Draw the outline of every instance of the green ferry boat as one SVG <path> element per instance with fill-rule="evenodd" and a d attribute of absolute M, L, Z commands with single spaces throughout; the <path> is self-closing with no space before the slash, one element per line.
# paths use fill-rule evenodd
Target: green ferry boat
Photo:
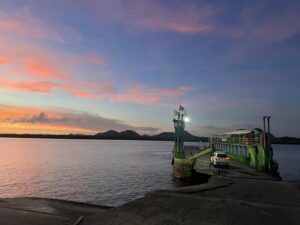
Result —
<path fill-rule="evenodd" d="M 187 114 L 184 108 L 180 105 L 179 110 L 174 112 L 175 119 L 173 119 L 175 132 L 175 136 L 173 154 L 173 160 L 172 160 L 174 176 L 177 178 L 182 179 L 192 177 L 194 170 L 198 173 L 206 173 L 202 171 L 211 170 L 210 162 L 204 163 L 207 154 L 211 154 L 214 152 L 223 152 L 227 154 L 230 159 L 250 166 L 254 168 L 258 171 L 270 173 L 274 176 L 279 176 L 278 169 L 279 165 L 278 162 L 273 159 L 273 149 L 271 143 L 270 120 L 271 116 L 263 116 L 264 127 L 263 130 L 258 128 L 251 130 L 238 130 L 215 135 L 212 136 L 210 142 L 210 147 L 205 149 L 194 146 L 184 146 L 184 135 L 185 123 L 189 121 Z M 199 170 L 200 166 L 207 167 L 207 170 Z M 196 159 L 203 157 L 203 163 L 200 159 L 195 165 Z M 267 118 L 268 132 L 266 132 L 266 120 Z"/>
<path fill-rule="evenodd" d="M 224 133 L 211 136 L 211 148 L 215 151 L 220 151 L 224 152 L 229 156 L 231 160 L 237 161 L 243 164 L 249 165 L 249 166 L 254 168 L 258 171 L 270 173 L 274 176 L 279 176 L 278 171 L 279 165 L 277 161 L 273 159 L 273 149 L 271 143 L 270 132 L 266 133 L 266 132 L 258 128 L 250 130 L 245 130 L 243 129 Z"/>

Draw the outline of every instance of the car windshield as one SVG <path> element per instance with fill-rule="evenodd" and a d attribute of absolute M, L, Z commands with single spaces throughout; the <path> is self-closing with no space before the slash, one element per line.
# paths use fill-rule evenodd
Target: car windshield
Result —
<path fill-rule="evenodd" d="M 227 158 L 227 155 L 225 154 L 217 154 L 217 157 L 222 158 Z"/>

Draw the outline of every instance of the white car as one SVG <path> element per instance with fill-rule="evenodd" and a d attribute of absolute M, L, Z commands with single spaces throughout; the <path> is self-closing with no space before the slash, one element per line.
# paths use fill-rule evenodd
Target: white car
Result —
<path fill-rule="evenodd" d="M 215 166 L 219 165 L 229 167 L 229 158 L 226 153 L 222 152 L 214 152 L 212 156 L 211 157 L 211 164 L 213 164 Z"/>

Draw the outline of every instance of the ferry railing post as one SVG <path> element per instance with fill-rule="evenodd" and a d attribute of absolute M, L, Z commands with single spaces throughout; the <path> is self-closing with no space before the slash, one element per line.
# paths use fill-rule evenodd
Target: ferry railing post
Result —
<path fill-rule="evenodd" d="M 268 148 L 272 147 L 271 146 L 271 139 L 270 124 L 270 120 L 271 116 L 269 116 L 267 117 L 268 121 Z"/>
<path fill-rule="evenodd" d="M 268 116 L 264 116 L 263 119 L 263 142 L 264 150 L 266 147 L 266 127 L 265 120 L 267 117 Z"/>
<path fill-rule="evenodd" d="M 273 156 L 272 155 L 271 140 L 270 122 L 270 120 L 271 116 L 268 116 L 268 157 L 267 166 L 267 170 L 270 171 L 272 166 L 272 160 Z"/>

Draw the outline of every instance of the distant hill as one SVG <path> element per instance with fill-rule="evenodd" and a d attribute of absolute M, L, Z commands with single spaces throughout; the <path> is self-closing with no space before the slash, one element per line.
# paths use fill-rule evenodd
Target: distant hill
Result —
<path fill-rule="evenodd" d="M 200 140 L 205 142 L 208 141 L 208 138 L 204 137 L 198 137 L 193 135 L 186 131 L 185 130 L 183 135 L 184 141 L 195 142 L 199 142 Z M 168 140 L 173 141 L 175 137 L 175 136 L 174 132 L 164 132 L 157 135 L 151 136 L 152 139 L 157 140 Z"/>
<path fill-rule="evenodd" d="M 159 134 L 151 136 L 149 135 L 141 135 L 134 131 L 130 130 L 119 132 L 111 130 L 105 132 L 96 134 L 95 137 L 103 139 L 112 139 L 131 140 L 152 140 L 169 141 L 173 141 L 174 139 L 174 133 L 172 132 L 163 132 Z M 184 131 L 184 141 L 197 142 L 201 140 L 202 141 L 207 141 L 208 139 L 209 138 L 203 137 L 198 137 L 193 135 L 186 131 Z"/>
<path fill-rule="evenodd" d="M 101 137 L 106 138 L 113 137 L 117 137 L 119 136 L 119 132 L 112 130 L 107 131 L 102 133 L 98 133 L 94 136 L 97 137 Z"/>
<path fill-rule="evenodd" d="M 98 133 L 94 136 L 98 138 L 108 139 L 112 139 L 131 140 L 142 139 L 142 136 L 140 135 L 136 132 L 131 130 L 126 130 L 121 132 L 113 131 L 115 130 L 110 130 L 102 133 Z"/>
<path fill-rule="evenodd" d="M 275 138 L 271 139 L 272 140 L 272 144 L 300 144 L 300 138 L 290 137 L 273 137 Z"/>

